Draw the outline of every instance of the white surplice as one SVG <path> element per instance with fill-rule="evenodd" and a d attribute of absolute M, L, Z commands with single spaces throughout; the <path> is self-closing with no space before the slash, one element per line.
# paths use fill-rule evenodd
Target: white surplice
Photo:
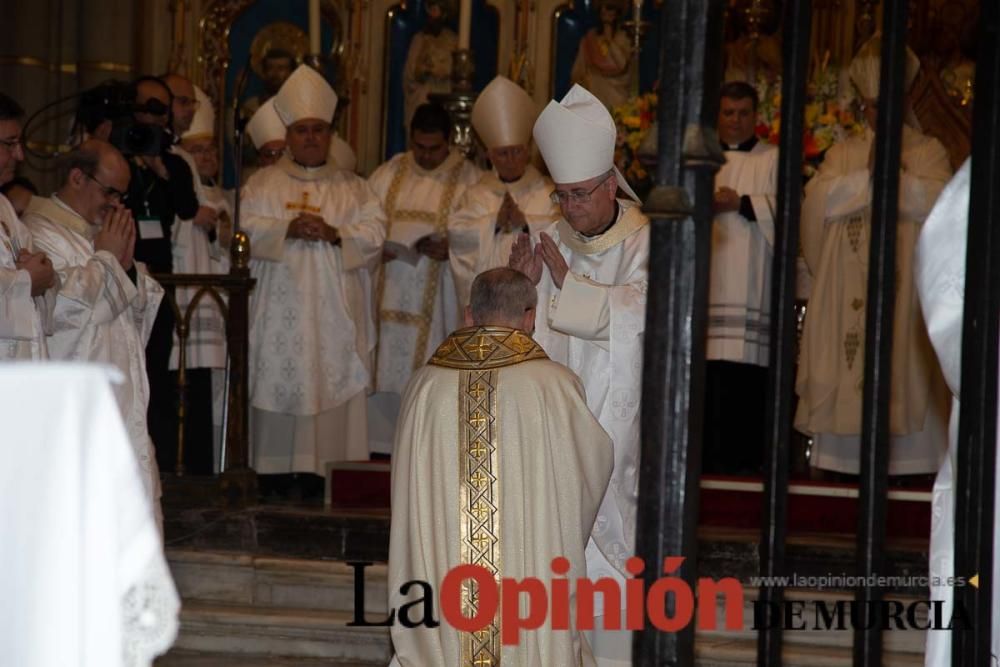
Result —
<path fill-rule="evenodd" d="M 770 277 L 773 258 L 775 203 L 777 183 L 778 149 L 774 146 L 758 141 L 750 151 L 729 150 L 725 152 L 726 161 L 715 177 L 715 188 L 728 187 L 749 197 L 756 220 L 748 220 L 738 210 L 715 215 L 712 227 L 712 249 L 706 358 L 766 366 L 769 358 L 769 342 L 771 283 Z"/>
<path fill-rule="evenodd" d="M 961 361 L 971 164 L 968 159 L 942 193 L 921 232 L 915 254 L 915 278 L 930 338 L 952 396 L 952 408 L 949 429 L 949 447 L 935 481 L 932 499 L 929 576 L 940 584 L 931 586 L 931 599 L 943 602 L 942 618 L 945 625 L 952 616 L 954 587 L 941 583 L 956 575 L 967 577 L 974 573 L 954 573 L 955 472 L 957 464 L 957 443 L 961 387 Z M 927 667 L 951 664 L 951 632 L 931 631 L 927 633 L 925 661 Z M 992 600 L 993 627 L 991 652 L 1000 656 L 1000 633 L 997 628 L 1000 617 L 1000 568 L 994 560 Z M 994 553 L 1000 553 L 1000 533 L 994 529 Z M 998 484 L 993 506 L 998 506 L 1000 488 Z M 995 471 L 1000 475 L 1000 458 Z"/>
<path fill-rule="evenodd" d="M 4 364 L 0 369 L 0 418 L 4 431 L 4 465 L 0 467 L 0 531 L 6 547 L 0 551 L 0 597 L 6 602 L 0 612 L 0 644 L 3 648 L 2 664 L 20 667 L 148 667 L 171 647 L 179 627 L 180 601 L 167 564 L 154 515 L 109 386 L 120 373 L 91 364 L 48 363 L 44 364 Z"/>
<path fill-rule="evenodd" d="M 613 440 L 615 455 L 614 471 L 587 548 L 587 577 L 613 577 L 624 587 L 626 559 L 634 554 L 638 473 L 641 376 L 649 252 L 649 222 L 633 201 L 618 199 L 619 216 L 614 225 L 600 236 L 588 238 L 574 232 L 565 220 L 558 221 L 547 230 L 570 265 L 561 291 L 555 286 L 546 268 L 538 286 L 539 307 L 534 337 L 552 360 L 568 366 L 583 381 L 588 405 Z"/>
<path fill-rule="evenodd" d="M 859 470 L 868 266 L 871 184 L 868 163 L 874 133 L 862 135 L 831 147 L 814 179 L 808 184 L 802 212 L 802 249 L 814 279 L 804 328 L 796 388 L 800 399 L 795 420 L 796 429 L 814 436 L 813 466 L 856 475 Z M 890 428 L 891 435 L 890 474 L 920 474 L 936 472 L 946 447 L 947 390 L 927 336 L 913 281 L 913 253 L 920 227 L 950 175 L 949 155 L 938 141 L 904 126 L 901 166 L 896 255 L 896 300 L 893 328 Z"/>
<path fill-rule="evenodd" d="M 55 299 L 55 289 L 47 290 L 45 295 L 35 298 L 31 294 L 31 277 L 27 270 L 17 270 L 16 265 L 19 250 L 34 250 L 30 232 L 21 222 L 9 200 L 0 193 L 0 361 L 11 360 L 38 360 L 48 358 L 46 333 Z"/>
<path fill-rule="evenodd" d="M 411 580 L 428 581 L 437 594 L 448 571 L 462 564 L 476 564 L 500 578 L 538 578 L 550 590 L 552 558 L 563 556 L 571 562 L 567 579 L 586 577 L 584 549 L 613 467 L 612 443 L 589 410 L 580 381 L 563 366 L 547 359 L 537 344 L 521 332 L 501 327 L 469 327 L 455 332 L 441 346 L 429 364 L 415 373 L 404 396 L 392 463 L 392 517 L 388 574 L 389 605 L 397 610 L 421 595 L 419 587 L 400 595 L 399 587 Z M 393 666 L 420 667 L 480 664 L 476 660 L 494 658 L 486 663 L 535 667 L 596 665 L 587 641 L 577 630 L 574 614 L 568 631 L 552 631 L 550 618 L 540 629 L 521 632 L 519 644 L 501 647 L 497 625 L 489 625 L 480 640 L 443 622 L 436 628 L 407 628 L 397 622 L 391 629 L 395 655 Z M 434 596 L 434 618 L 441 619 L 438 595 Z M 569 602 L 574 609 L 575 589 Z"/>
<path fill-rule="evenodd" d="M 243 190 L 243 228 L 251 240 L 251 272 L 258 282 L 250 297 L 250 392 L 258 472 L 308 471 L 324 475 L 326 463 L 347 458 L 368 458 L 365 432 L 352 424 L 358 419 L 364 420 L 364 393 L 371 377 L 370 358 L 377 338 L 371 310 L 372 272 L 381 254 L 385 228 L 380 204 L 362 178 L 329 165 L 309 170 L 284 157 L 275 165 L 254 173 Z M 341 233 L 341 245 L 286 238 L 289 223 L 303 211 L 318 215 Z M 333 423 L 323 416 L 334 411 L 350 423 Z M 360 411 L 349 406 L 361 400 Z"/>
<path fill-rule="evenodd" d="M 400 258 L 383 264 L 377 294 L 379 333 L 379 345 L 377 357 L 376 391 L 401 394 L 413 371 L 423 365 L 437 346 L 458 324 L 460 315 L 452 275 L 447 261 L 435 261 L 423 255 L 414 255 L 415 265 Z M 402 248 L 413 254 L 416 242 L 428 235 L 447 235 L 450 220 L 467 188 L 479 180 L 481 171 L 454 150 L 433 172 L 420 168 L 410 152 L 399 154 L 375 170 L 369 181 L 385 212 L 387 223 L 386 243 L 388 249 Z"/>
<path fill-rule="evenodd" d="M 511 182 L 503 182 L 494 171 L 484 173 L 479 182 L 467 189 L 449 225 L 449 259 L 455 282 L 460 312 L 469 303 L 472 280 L 480 273 L 493 268 L 507 266 L 513 242 L 522 231 L 501 232 L 496 229 L 497 215 L 504 200 L 504 195 L 508 193 L 524 215 L 529 233 L 536 235 L 561 217 L 559 206 L 551 201 L 550 196 L 554 188 L 552 181 L 529 164 L 521 178 Z"/>
<path fill-rule="evenodd" d="M 53 317 L 53 332 L 49 340 L 50 353 L 54 359 L 108 363 L 121 371 L 124 380 L 112 387 L 150 498 L 158 512 L 160 492 L 159 476 L 153 443 L 149 435 L 146 420 L 149 391 L 146 369 L 145 347 L 164 293 L 162 287 L 150 277 L 142 263 L 135 262 L 136 279 L 135 284 L 114 256 L 106 251 L 94 251 L 92 238 L 97 229 L 54 195 L 51 199 L 35 197 L 25 216 L 25 222 L 32 231 L 37 246 L 49 256 L 60 279 Z"/>

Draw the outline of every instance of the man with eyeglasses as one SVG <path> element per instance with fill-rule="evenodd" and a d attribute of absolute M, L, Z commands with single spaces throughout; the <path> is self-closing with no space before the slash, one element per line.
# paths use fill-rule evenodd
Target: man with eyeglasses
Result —
<path fill-rule="evenodd" d="M 862 135 L 853 136 L 829 149 L 819 170 L 806 187 L 801 217 L 801 247 L 813 280 L 804 327 L 796 387 L 799 398 L 794 427 L 812 436 L 811 467 L 854 476 L 860 472 L 860 445 L 868 268 L 874 151 L 881 64 L 881 39 L 877 36 L 862 45 L 847 71 L 865 105 L 866 127 Z M 950 158 L 942 143 L 905 124 L 902 129 L 896 248 L 896 277 L 891 372 L 889 473 L 894 476 L 937 473 L 947 442 L 948 392 L 930 343 L 914 286 L 913 257 L 918 234 L 936 199 L 951 176 Z M 915 54 L 907 48 L 905 89 L 909 89 L 921 65 Z"/>
<path fill-rule="evenodd" d="M 529 94 L 508 78 L 498 75 L 480 94 L 473 108 L 470 122 L 485 145 L 493 169 L 483 174 L 479 182 L 467 190 L 449 227 L 449 257 L 456 284 L 460 308 L 468 304 L 470 284 L 474 277 L 488 269 L 507 265 L 514 239 L 525 230 L 537 234 L 560 217 L 558 205 L 551 200 L 552 182 L 531 164 L 531 130 L 538 115 L 538 108 Z"/>
<path fill-rule="evenodd" d="M 382 454 L 389 454 L 402 393 L 412 372 L 423 364 L 444 338 L 457 327 L 460 313 L 449 257 L 448 231 L 465 190 L 479 180 L 482 172 L 449 144 L 452 126 L 448 112 L 438 104 L 424 104 L 415 109 L 410 129 L 410 150 L 397 155 L 376 169 L 368 180 L 384 210 L 387 222 L 384 262 L 377 287 L 378 325 L 378 345 L 375 393 L 369 402 L 372 450 Z"/>
<path fill-rule="evenodd" d="M 615 467 L 586 550 L 587 576 L 591 579 L 611 577 L 624 589 L 626 578 L 625 561 L 633 555 L 639 458 L 639 411 L 649 249 L 649 221 L 640 211 L 638 199 L 613 164 L 617 128 L 609 112 L 597 98 L 578 84 L 559 102 L 551 101 L 534 124 L 533 135 L 555 183 L 553 198 L 560 206 L 562 218 L 533 240 L 523 233 L 511 248 L 510 267 L 522 271 L 538 285 L 539 301 L 535 337 L 551 360 L 563 363 L 578 375 L 584 384 L 588 406 L 613 440 Z M 599 601 L 595 610 L 595 631 L 585 632 L 599 667 L 631 665 L 631 633 L 604 629 L 603 607 Z M 616 198 L 620 188 L 627 197 Z"/>
<path fill-rule="evenodd" d="M 176 220 L 173 237 L 175 273 L 203 274 L 226 273 L 229 266 L 229 242 L 231 238 L 231 191 L 227 194 L 215 182 L 219 170 L 215 126 L 215 113 L 211 99 L 198 87 L 192 87 L 198 102 L 193 118 L 182 134 L 180 144 L 174 146 L 174 152 L 185 159 L 193 171 L 200 206 L 198 215 L 192 220 Z M 202 299 L 191 316 L 186 352 L 187 406 L 186 419 L 190 421 L 194 433 L 201 436 L 201 440 L 187 440 L 191 447 L 185 447 L 185 468 L 189 473 L 208 474 L 218 470 L 215 461 L 221 449 L 222 400 L 226 359 L 225 321 L 219 308 L 213 299 Z M 178 288 L 176 294 L 179 308 L 184 313 L 196 293 L 197 288 Z M 170 368 L 175 370 L 179 362 L 179 341 L 175 340 Z M 212 434 L 212 446 L 203 438 L 210 425 Z M 175 75 L 170 80 L 175 82 L 184 79 Z M 187 93 L 183 86 L 173 92 Z M 177 98 L 175 93 L 175 123 Z"/>
<path fill-rule="evenodd" d="M 52 359 L 95 362 L 113 365 L 122 372 L 123 380 L 112 387 L 141 470 L 144 484 L 160 522 L 158 466 L 146 419 L 149 392 L 144 349 L 163 295 L 163 288 L 149 276 L 145 266 L 133 258 L 136 236 L 131 211 L 121 203 L 130 179 L 129 165 L 117 149 L 102 140 L 88 139 L 62 159 L 63 184 L 50 198 L 34 197 L 24 218 L 38 245 L 49 254 L 61 281 L 55 303 L 53 330 L 48 342 Z"/>
<path fill-rule="evenodd" d="M 56 278 L 51 262 L 44 252 L 34 250 L 31 233 L 21 222 L 7 198 L 0 194 L 0 360 L 32 360 L 45 359 L 48 355 L 45 335 L 54 302 L 54 286 Z M 21 120 L 24 111 L 16 101 L 0 92 L 0 186 L 14 178 L 17 163 L 24 159 L 21 131 Z"/>

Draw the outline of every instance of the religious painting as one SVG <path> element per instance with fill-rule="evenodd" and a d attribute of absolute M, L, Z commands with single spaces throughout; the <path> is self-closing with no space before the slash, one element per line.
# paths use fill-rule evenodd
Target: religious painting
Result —
<path fill-rule="evenodd" d="M 557 8 L 553 17 L 554 45 L 552 65 L 552 97 L 560 100 L 572 86 L 577 83 L 588 89 L 610 109 L 620 106 L 639 95 L 655 89 L 658 76 L 659 24 L 662 2 L 639 1 L 629 4 L 622 0 L 575 0 Z M 635 19 L 637 11 L 640 17 L 640 36 L 636 44 Z M 638 46 L 639 58 L 634 57 Z"/>
<path fill-rule="evenodd" d="M 309 49 L 309 21 L 308 0 L 244 0 L 238 3 L 220 0 L 208 8 L 202 27 L 202 58 L 205 64 L 205 88 L 221 111 L 220 125 L 224 130 L 223 143 L 225 188 L 233 187 L 235 178 L 233 135 L 235 114 L 251 114 L 276 91 L 285 78 L 303 61 Z M 326 0 L 320 3 L 320 67 L 339 95 L 338 115 L 351 102 L 344 84 L 343 61 L 347 10 L 341 2 Z"/>
<path fill-rule="evenodd" d="M 386 85 L 383 152 L 385 160 L 407 149 L 407 126 L 413 111 L 429 94 L 451 92 L 451 54 L 457 46 L 458 19 L 456 4 L 450 0 L 416 0 L 393 6 L 386 14 L 386 53 L 384 78 Z M 472 0 L 471 35 L 470 45 L 475 65 L 473 87 L 478 93 L 496 76 L 498 67 L 500 18 L 497 9 L 483 0 Z"/>

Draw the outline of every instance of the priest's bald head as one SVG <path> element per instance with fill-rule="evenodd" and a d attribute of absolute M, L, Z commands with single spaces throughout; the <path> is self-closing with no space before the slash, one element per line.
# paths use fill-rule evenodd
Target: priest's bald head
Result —
<path fill-rule="evenodd" d="M 104 140 L 88 139 L 63 158 L 62 167 L 64 176 L 62 185 L 58 192 L 59 199 L 92 225 L 99 226 L 105 223 L 110 213 L 120 207 L 127 192 L 130 180 L 130 172 L 128 163 L 118 150 Z"/>
<path fill-rule="evenodd" d="M 465 326 L 501 326 L 519 330 L 531 335 L 534 330 L 537 291 L 529 278 L 519 271 L 504 267 L 485 271 L 477 276 L 472 284 L 470 305 L 466 306 L 465 317 Z"/>
<path fill-rule="evenodd" d="M 617 218 L 616 194 L 619 187 L 629 197 L 638 203 L 638 198 L 614 165 L 614 153 L 617 130 L 611 115 L 600 101 L 582 86 L 575 85 L 560 102 L 551 101 L 541 114 L 534 126 L 533 135 L 556 185 L 551 199 L 559 204 L 564 218 L 575 231 L 586 236 L 598 235 L 608 228 Z"/>

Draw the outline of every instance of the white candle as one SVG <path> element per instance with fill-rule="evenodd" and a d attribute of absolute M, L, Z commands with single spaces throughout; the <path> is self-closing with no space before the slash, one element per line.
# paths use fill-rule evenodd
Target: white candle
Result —
<path fill-rule="evenodd" d="M 320 13 L 320 0 L 309 0 L 309 31 L 310 53 L 314 55 L 320 54 L 321 48 Z"/>
<path fill-rule="evenodd" d="M 471 4 L 471 0 L 461 0 L 460 5 L 459 27 L 458 46 L 458 50 L 468 50 L 470 46 L 471 20 L 472 9 Z"/>

